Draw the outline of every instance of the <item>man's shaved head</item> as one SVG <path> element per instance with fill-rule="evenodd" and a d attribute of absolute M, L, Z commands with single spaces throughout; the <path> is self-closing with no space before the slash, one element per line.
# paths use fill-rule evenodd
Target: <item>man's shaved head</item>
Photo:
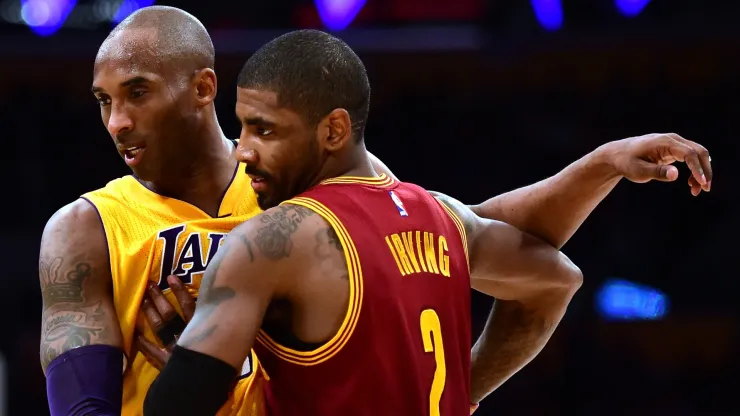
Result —
<path fill-rule="evenodd" d="M 151 6 L 136 11 L 115 27 L 100 47 L 96 59 L 96 66 L 106 59 L 119 59 L 130 60 L 139 65 L 144 65 L 151 69 L 161 68 L 167 63 L 170 68 L 192 72 L 201 69 L 214 67 L 215 53 L 211 39 L 206 29 L 200 21 L 192 15 L 180 9 L 167 6 Z"/>

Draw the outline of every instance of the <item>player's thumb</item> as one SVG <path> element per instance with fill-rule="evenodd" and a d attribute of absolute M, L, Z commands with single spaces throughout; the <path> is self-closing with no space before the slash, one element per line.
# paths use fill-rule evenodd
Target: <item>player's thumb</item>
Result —
<path fill-rule="evenodd" d="M 636 169 L 640 172 L 640 176 L 646 180 L 656 180 L 666 182 L 670 182 L 675 181 L 678 177 L 678 170 L 675 166 L 669 165 L 661 165 L 644 161 L 639 161 Z"/>

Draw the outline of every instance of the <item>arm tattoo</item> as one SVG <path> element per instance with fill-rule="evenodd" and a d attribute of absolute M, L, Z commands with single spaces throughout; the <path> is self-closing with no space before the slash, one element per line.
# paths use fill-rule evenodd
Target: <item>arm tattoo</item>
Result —
<path fill-rule="evenodd" d="M 554 331 L 558 322 L 549 322 L 543 317 L 516 301 L 501 301 L 497 300 L 486 324 L 484 331 L 473 348 L 471 366 L 471 401 L 477 403 L 502 384 L 532 360 L 543 348 Z"/>
<path fill-rule="evenodd" d="M 209 265 L 203 278 L 199 290 L 199 297 L 201 304 L 208 306 L 216 306 L 225 301 L 234 297 L 235 293 L 232 288 L 224 286 L 214 286 L 216 277 L 220 268 L 223 259 L 227 256 L 230 249 L 229 245 L 226 244 L 220 249 L 218 254 Z"/>
<path fill-rule="evenodd" d="M 83 283 L 92 276 L 92 268 L 88 262 L 76 262 L 72 268 L 63 273 L 60 269 L 65 259 L 58 257 L 50 259 L 41 258 L 39 265 L 40 281 L 43 298 L 42 331 L 40 349 L 41 362 L 44 370 L 54 358 L 67 351 L 74 348 L 90 345 L 95 341 L 103 340 L 108 336 L 105 325 L 106 315 L 99 302 L 91 304 L 84 299 Z"/>
<path fill-rule="evenodd" d="M 318 230 L 316 234 L 317 246 L 317 256 L 322 257 L 324 256 L 319 253 L 320 249 L 326 246 L 332 247 L 338 251 L 343 252 L 342 244 L 340 240 L 333 227 L 329 226 L 327 228 Z"/>
<path fill-rule="evenodd" d="M 79 347 L 91 345 L 93 341 L 100 339 L 105 335 L 104 319 L 105 315 L 100 307 L 100 303 L 87 307 L 75 307 L 73 311 L 69 308 L 56 312 L 45 314 L 42 332 L 41 349 L 41 362 L 45 369 L 54 358 L 67 351 Z"/>
<path fill-rule="evenodd" d="M 274 210 L 263 213 L 260 217 L 261 226 L 257 229 L 253 238 L 249 238 L 238 231 L 232 233 L 248 251 L 250 258 L 250 263 L 254 261 L 253 243 L 266 258 L 273 260 L 278 260 L 289 256 L 292 248 L 291 236 L 296 232 L 300 223 L 307 217 L 313 215 L 313 211 L 300 206 L 287 205 L 278 207 Z M 203 278 L 199 292 L 199 302 L 198 311 L 190 325 L 198 331 L 179 341 L 181 346 L 190 347 L 208 338 L 218 327 L 218 323 L 208 323 L 208 319 L 222 303 L 235 297 L 236 293 L 233 288 L 226 286 L 215 286 L 215 280 L 222 262 L 231 248 L 227 241 L 209 265 Z"/>
<path fill-rule="evenodd" d="M 254 256 L 252 248 L 252 244 L 251 242 L 246 235 L 240 234 L 238 235 L 242 243 L 246 248 L 248 251 L 250 259 L 250 262 L 254 262 Z"/>
<path fill-rule="evenodd" d="M 322 268 L 327 273 L 331 273 L 336 270 L 340 270 L 342 279 L 348 280 L 349 278 L 347 266 L 344 257 L 344 251 L 340 240 L 332 226 L 329 225 L 325 228 L 319 229 L 316 234 L 316 245 L 314 253 Z M 341 258 L 341 262 L 337 261 Z"/>
<path fill-rule="evenodd" d="M 260 220 L 264 224 L 256 231 L 256 235 L 253 240 L 263 255 L 269 259 L 274 260 L 278 260 L 289 256 L 293 246 L 291 237 L 297 230 L 299 225 L 306 217 L 314 215 L 314 212 L 301 206 L 287 204 L 279 206 L 274 212 L 266 212 L 262 214 Z"/>
<path fill-rule="evenodd" d="M 181 341 L 180 345 L 184 347 L 190 347 L 208 338 L 216 329 L 218 324 L 212 324 L 207 327 L 200 329 L 203 323 L 212 315 L 220 304 L 235 297 L 236 293 L 232 288 L 225 286 L 215 286 L 215 280 L 222 262 L 228 254 L 230 247 L 227 241 L 207 268 L 199 289 L 199 299 L 197 312 L 191 324 L 195 328 L 200 330 L 195 335 Z M 241 238 L 242 243 L 249 244 L 248 240 Z M 252 255 L 250 248 L 250 256 Z"/>
<path fill-rule="evenodd" d="M 63 276 L 59 272 L 63 259 L 60 257 L 56 257 L 50 260 L 46 259 L 40 260 L 39 266 L 42 294 L 44 301 L 44 308 L 47 309 L 58 303 L 79 303 L 83 302 L 82 293 L 82 285 L 85 279 L 91 275 L 91 268 L 89 264 L 84 262 L 76 263 L 73 269 L 69 271 Z"/>

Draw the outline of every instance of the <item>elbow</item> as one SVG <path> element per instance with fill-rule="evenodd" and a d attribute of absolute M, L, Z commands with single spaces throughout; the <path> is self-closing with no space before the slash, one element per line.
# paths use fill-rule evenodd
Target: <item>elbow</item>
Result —
<path fill-rule="evenodd" d="M 558 316 L 562 316 L 576 293 L 583 283 L 583 275 L 580 269 L 571 261 L 566 256 L 559 253 L 559 260 L 557 264 L 552 267 L 547 275 L 546 280 L 541 280 L 536 289 L 532 290 L 527 298 L 520 301 L 524 302 L 545 314 L 554 314 Z"/>
<path fill-rule="evenodd" d="M 559 273 L 557 273 L 558 281 L 557 287 L 562 292 L 567 295 L 569 299 L 579 290 L 583 283 L 583 274 L 579 267 L 572 262 L 567 256 L 562 253 L 559 253 L 559 268 L 558 266 Z"/>
<path fill-rule="evenodd" d="M 572 265 L 572 269 L 568 279 L 567 287 L 573 294 L 580 289 L 583 283 L 583 274 L 581 270 L 576 265 L 571 263 Z"/>

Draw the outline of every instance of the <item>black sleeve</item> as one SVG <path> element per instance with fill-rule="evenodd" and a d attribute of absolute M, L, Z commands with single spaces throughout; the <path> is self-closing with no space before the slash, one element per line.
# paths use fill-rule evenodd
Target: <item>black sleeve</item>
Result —
<path fill-rule="evenodd" d="M 183 416 L 214 416 L 227 400 L 237 375 L 237 370 L 228 364 L 216 358 L 175 345 L 171 356 L 163 370 L 151 386 L 144 401 L 144 416 L 168 416 L 172 415 Z M 198 392 L 194 396 L 188 397 L 189 392 Z"/>

